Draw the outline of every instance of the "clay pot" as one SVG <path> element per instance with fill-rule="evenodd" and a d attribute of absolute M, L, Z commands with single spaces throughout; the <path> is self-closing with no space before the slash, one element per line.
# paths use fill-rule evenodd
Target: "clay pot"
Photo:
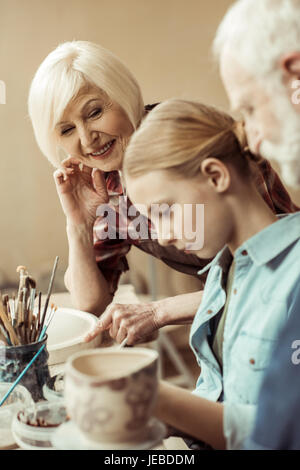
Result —
<path fill-rule="evenodd" d="M 78 353 L 69 358 L 66 365 L 65 386 L 65 400 L 68 412 L 71 418 L 75 423 L 81 433 L 86 440 L 107 443 L 121 443 L 142 442 L 145 437 L 146 428 L 153 411 L 157 395 L 158 379 L 157 375 L 158 355 L 156 351 L 144 348 L 129 348 L 120 349 L 113 348 L 95 349 Z"/>

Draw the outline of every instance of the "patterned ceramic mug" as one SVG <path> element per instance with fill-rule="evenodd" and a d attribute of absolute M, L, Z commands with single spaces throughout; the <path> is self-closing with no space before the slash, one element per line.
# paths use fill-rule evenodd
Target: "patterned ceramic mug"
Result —
<path fill-rule="evenodd" d="M 158 355 L 156 351 L 144 348 L 106 348 L 83 351 L 72 355 L 67 362 L 65 380 L 65 397 L 68 413 L 86 439 L 98 442 L 110 443 L 141 442 L 145 437 L 146 428 L 154 407 L 157 394 L 158 380 L 157 372 L 158 364 Z"/>

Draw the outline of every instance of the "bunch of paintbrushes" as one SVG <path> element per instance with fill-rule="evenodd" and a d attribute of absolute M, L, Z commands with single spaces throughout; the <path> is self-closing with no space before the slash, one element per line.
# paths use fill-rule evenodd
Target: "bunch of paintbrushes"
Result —
<path fill-rule="evenodd" d="M 18 293 L 11 298 L 6 294 L 2 296 L 0 292 L 0 339 L 6 346 L 16 346 L 28 344 L 41 340 L 44 336 L 51 322 L 57 308 L 54 304 L 50 304 L 50 312 L 48 307 L 54 279 L 58 261 L 58 257 L 56 257 L 49 285 L 47 296 L 43 309 L 41 303 L 41 291 L 37 295 L 36 288 L 36 282 L 28 273 L 26 267 L 20 266 L 16 269 L 20 276 Z"/>

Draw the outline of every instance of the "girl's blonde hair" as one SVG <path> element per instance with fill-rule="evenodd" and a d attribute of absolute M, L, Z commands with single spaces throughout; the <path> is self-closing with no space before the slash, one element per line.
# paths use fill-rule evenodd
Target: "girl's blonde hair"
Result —
<path fill-rule="evenodd" d="M 249 161 L 256 158 L 248 151 L 246 135 L 243 124 L 235 121 L 231 116 L 211 106 L 207 106 L 200 103 L 176 99 L 171 99 L 160 104 L 149 113 L 132 137 L 126 150 L 123 165 L 123 170 L 126 176 L 136 177 L 154 170 L 170 170 L 175 175 L 193 178 L 200 170 L 201 163 L 205 158 L 214 157 L 228 163 L 232 163 L 242 176 L 249 175 Z"/>
<path fill-rule="evenodd" d="M 144 105 L 141 91 L 137 82 L 131 73 L 123 63 L 109 51 L 99 45 L 85 41 L 72 41 L 61 44 L 47 56 L 38 69 L 31 84 L 28 101 L 29 113 L 37 142 L 42 152 L 54 166 L 59 167 L 61 160 L 55 136 L 55 126 L 60 120 L 68 104 L 79 92 L 83 87 L 95 86 L 102 90 L 112 100 L 119 104 L 125 112 L 134 128 L 137 128 L 144 114 Z"/>

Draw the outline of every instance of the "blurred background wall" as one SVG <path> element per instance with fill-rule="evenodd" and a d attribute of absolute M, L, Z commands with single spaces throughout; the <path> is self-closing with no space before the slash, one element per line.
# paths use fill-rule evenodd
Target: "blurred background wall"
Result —
<path fill-rule="evenodd" d="M 6 105 L 0 104 L 0 140 L 1 144 L 0 173 L 1 177 L 0 192 L 1 235 L 0 254 L 0 284 L 14 283 L 17 278 L 15 270 L 17 265 L 25 264 L 33 275 L 41 278 L 51 269 L 55 256 L 60 255 L 60 275 L 57 279 L 61 282 L 64 270 L 67 265 L 68 252 L 65 231 L 65 221 L 56 193 L 52 175 L 53 169 L 40 152 L 35 142 L 27 111 L 27 96 L 30 83 L 37 68 L 46 55 L 60 43 L 72 39 L 94 41 L 111 50 L 129 67 L 141 85 L 146 104 L 172 97 L 196 99 L 228 109 L 228 104 L 217 70 L 212 62 L 210 50 L 215 31 L 231 0 L 212 0 L 210 2 L 195 0 L 70 0 L 0 0 L 0 79 L 6 83 Z M 156 261 L 160 295 L 170 295 L 196 289 L 198 284 L 191 277 L 178 274 Z M 144 293 L 148 291 L 147 256 L 133 248 L 128 258 L 131 268 L 130 280 Z M 294 196 L 300 204 L 300 193 Z"/>

